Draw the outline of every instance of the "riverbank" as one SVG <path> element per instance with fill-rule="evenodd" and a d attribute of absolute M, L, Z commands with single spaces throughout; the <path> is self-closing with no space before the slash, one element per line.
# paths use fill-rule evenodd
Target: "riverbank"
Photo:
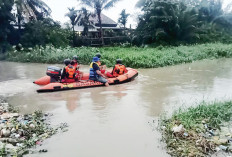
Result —
<path fill-rule="evenodd" d="M 168 153 L 173 156 L 206 156 L 214 153 L 218 151 L 223 151 L 232 152 L 232 127 L 231 123 L 232 113 L 232 102 L 231 101 L 227 102 L 216 102 L 212 104 L 203 103 L 196 107 L 191 107 L 187 109 L 181 109 L 174 113 L 172 117 L 168 119 L 164 117 L 161 121 L 161 130 L 163 135 L 163 139 L 166 144 Z"/>
<path fill-rule="evenodd" d="M 4 156 L 6 157 L 10 156 L 19 157 L 29 153 L 34 153 L 34 151 L 28 149 L 34 146 L 41 146 L 44 140 L 61 131 L 65 131 L 66 124 L 61 124 L 58 126 L 52 126 L 48 121 L 51 115 L 43 113 L 40 111 L 35 111 L 34 113 L 25 115 L 19 113 L 18 109 L 10 105 L 2 98 L 0 98 L 0 152 L 0 156 Z M 41 149 L 38 153 L 44 153 L 48 151 L 47 149 Z"/>
<path fill-rule="evenodd" d="M 73 48 L 69 47 L 63 48 L 55 48 L 52 46 L 40 47 L 18 50 L 14 49 L 7 53 L 6 60 L 10 61 L 21 62 L 49 63 L 53 64 L 56 63 L 62 63 L 64 59 L 68 58 L 72 58 L 73 55 L 78 55 L 81 64 L 89 64 L 93 56 L 97 53 L 102 53 L 102 62 L 111 68 L 115 63 L 115 59 L 119 58 L 123 59 L 123 63 L 127 66 L 134 68 L 153 68 L 174 65 L 184 63 L 189 63 L 197 60 L 208 59 L 212 59 L 226 57 L 232 57 L 232 44 L 212 43 L 210 44 L 205 44 L 184 46 L 172 47 L 164 47 L 160 46 L 155 48 L 145 48 L 131 47 L 127 48 L 121 47 L 88 48 L 89 47 Z"/>

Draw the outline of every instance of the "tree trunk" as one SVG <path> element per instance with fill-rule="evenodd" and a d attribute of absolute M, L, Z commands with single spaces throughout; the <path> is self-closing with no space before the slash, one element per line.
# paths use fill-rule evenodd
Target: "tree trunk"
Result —
<path fill-rule="evenodd" d="M 125 33 L 126 27 L 124 23 L 124 35 L 126 35 L 126 31 Z"/>
<path fill-rule="evenodd" d="M 101 14 L 101 12 L 99 12 L 98 15 L 99 24 L 100 28 L 100 33 L 99 31 L 101 41 L 103 46 L 104 44 L 103 34 L 102 27 Z"/>
<path fill-rule="evenodd" d="M 21 30 L 21 17 L 18 16 L 18 27 L 20 33 Z"/>
<path fill-rule="evenodd" d="M 75 44 L 75 34 L 74 25 L 72 25 L 73 33 L 73 48 Z"/>
<path fill-rule="evenodd" d="M 18 21 L 18 29 L 19 41 L 21 37 L 21 31 L 22 27 L 21 24 L 22 14 L 20 13 L 18 7 L 17 9 L 18 19 L 17 17 Z"/>

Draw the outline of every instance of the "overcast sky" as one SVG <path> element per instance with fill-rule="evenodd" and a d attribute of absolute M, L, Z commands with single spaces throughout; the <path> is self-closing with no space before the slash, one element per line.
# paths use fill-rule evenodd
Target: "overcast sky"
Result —
<path fill-rule="evenodd" d="M 81 8 L 80 4 L 79 6 L 77 0 L 44 0 L 49 7 L 51 8 L 52 12 L 52 18 L 55 20 L 62 22 L 62 23 L 69 22 L 69 21 L 68 17 L 65 17 L 65 15 L 68 11 L 68 7 L 70 7 Z M 126 9 L 126 13 L 130 13 L 131 15 L 129 19 L 128 20 L 128 26 L 127 26 L 128 28 L 131 23 L 134 28 L 136 26 L 135 17 L 136 16 L 132 16 L 136 13 L 136 9 L 134 7 L 138 0 L 121 0 L 112 8 L 111 8 L 108 10 L 104 10 L 103 13 L 112 19 L 116 22 L 119 17 L 120 12 L 121 14 L 122 9 Z"/>
<path fill-rule="evenodd" d="M 111 8 L 108 10 L 103 11 L 103 13 L 112 19 L 116 22 L 117 22 L 120 12 L 121 14 L 122 9 L 126 9 L 127 14 L 128 13 L 130 13 L 131 16 L 129 17 L 127 26 L 128 28 L 131 23 L 133 28 L 137 27 L 136 26 L 136 22 L 135 20 L 137 16 L 136 17 L 136 12 L 137 14 L 139 10 L 137 9 L 135 9 L 135 4 L 136 4 L 138 0 L 122 0 L 117 3 L 116 3 L 115 7 Z M 78 9 L 82 7 L 79 5 L 78 4 L 77 0 L 44 0 L 49 7 L 51 8 L 52 12 L 52 18 L 57 21 L 59 21 L 62 23 L 69 22 L 69 20 L 65 15 L 68 11 L 68 7 L 74 7 Z M 230 2 L 232 2 L 232 0 L 224 0 L 227 4 Z"/>

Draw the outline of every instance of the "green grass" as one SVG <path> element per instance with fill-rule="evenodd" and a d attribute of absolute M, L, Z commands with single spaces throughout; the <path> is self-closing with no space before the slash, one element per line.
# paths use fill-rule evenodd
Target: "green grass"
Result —
<path fill-rule="evenodd" d="M 186 129 L 193 129 L 193 128 L 204 120 L 206 120 L 209 127 L 216 128 L 220 128 L 220 124 L 221 124 L 224 122 L 228 122 L 232 116 L 232 103 L 230 100 L 229 102 L 225 102 L 223 103 L 219 102 L 215 102 L 214 104 L 207 105 L 206 103 L 202 103 L 202 104 L 196 107 L 191 107 L 186 110 L 188 111 L 181 109 L 175 113 L 171 119 L 174 120 L 178 121 L 182 124 L 183 124 Z"/>
<path fill-rule="evenodd" d="M 6 54 L 0 54 L 0 61 L 3 60 L 7 59 L 6 58 Z"/>
<path fill-rule="evenodd" d="M 115 63 L 116 59 L 120 58 L 123 59 L 123 63 L 127 66 L 135 68 L 153 68 L 192 62 L 197 60 L 208 59 L 212 59 L 224 57 L 232 57 L 232 44 L 212 43 L 214 44 L 205 44 L 184 46 L 172 47 L 164 47 L 160 46 L 155 48 L 144 48 L 132 47 L 128 48 L 120 47 L 88 48 L 89 47 L 73 48 L 69 47 L 63 48 L 55 48 L 52 46 L 47 46 L 43 48 L 36 47 L 31 50 L 25 50 L 19 51 L 15 50 L 8 52 L 7 60 L 11 61 L 22 62 L 52 63 L 62 63 L 64 59 L 68 58 L 72 58 L 73 55 L 78 55 L 82 64 L 89 64 L 95 54 L 99 52 L 102 54 L 102 63 L 112 67 Z"/>
<path fill-rule="evenodd" d="M 211 130 L 215 130 L 220 129 L 221 126 L 227 122 L 231 121 L 232 115 L 232 101 L 226 102 L 216 102 L 212 104 L 208 104 L 204 102 L 196 107 L 191 107 L 187 109 L 180 109 L 173 114 L 171 118 L 167 119 L 168 118 L 162 118 L 160 123 L 162 128 L 163 138 L 167 145 L 168 153 L 174 156 L 206 156 L 206 154 L 212 153 L 217 145 L 217 144 L 201 136 L 200 134 L 204 134 L 211 129 Z M 173 127 L 178 125 L 182 124 L 184 129 L 183 132 L 177 133 L 173 133 Z M 188 134 L 188 136 L 183 136 L 184 132 Z M 207 127 L 203 126 L 207 124 Z"/>

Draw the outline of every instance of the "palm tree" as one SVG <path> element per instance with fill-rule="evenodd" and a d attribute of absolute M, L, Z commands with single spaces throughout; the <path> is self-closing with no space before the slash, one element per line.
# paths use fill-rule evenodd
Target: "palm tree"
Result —
<path fill-rule="evenodd" d="M 104 9 L 108 9 L 112 7 L 113 7 L 116 2 L 121 1 L 119 0 L 76 0 L 78 1 L 82 2 L 81 3 L 94 9 L 98 17 L 98 21 L 100 26 L 100 36 L 102 43 L 103 46 L 104 44 L 102 29 L 102 26 L 101 13 Z"/>
<path fill-rule="evenodd" d="M 135 6 L 136 7 L 141 8 L 146 4 L 147 0 L 138 0 Z"/>
<path fill-rule="evenodd" d="M 178 0 L 175 2 L 181 2 L 191 7 L 194 7 L 199 6 L 202 1 L 203 0 Z M 144 7 L 146 4 L 153 1 L 153 2 L 156 0 L 138 0 L 135 6 L 135 7 L 140 8 Z"/>
<path fill-rule="evenodd" d="M 154 1 L 145 5 L 149 5 L 142 9 L 146 12 L 145 13 L 141 18 L 140 16 L 140 21 L 137 28 L 137 34 L 140 34 L 146 43 L 158 42 L 163 41 L 170 43 L 171 43 L 179 41 L 192 41 L 198 38 L 199 38 L 198 30 L 198 26 L 199 22 L 197 18 L 198 14 L 193 10 L 189 10 L 184 3 L 173 3 L 173 0 L 161 1 L 156 0 Z"/>
<path fill-rule="evenodd" d="M 125 31 L 127 21 L 127 19 L 130 14 L 126 14 L 126 10 L 124 8 L 120 14 L 121 15 L 119 19 L 118 18 L 118 22 L 124 26 L 124 33 Z"/>
<path fill-rule="evenodd" d="M 80 19 L 81 18 L 81 14 L 78 15 L 77 12 L 78 14 L 79 10 L 75 10 L 75 9 L 73 6 L 72 8 L 68 8 L 69 10 L 69 12 L 65 15 L 69 17 L 71 22 L 73 33 L 73 45 L 74 47 L 75 37 L 75 32 L 74 27 Z"/>
<path fill-rule="evenodd" d="M 81 10 L 82 17 L 81 18 L 79 24 L 84 26 L 83 35 L 83 36 L 87 36 L 88 35 L 88 31 L 89 27 L 92 23 L 89 19 L 91 15 L 92 17 L 96 16 L 90 12 L 85 8 L 83 7 Z"/>
<path fill-rule="evenodd" d="M 50 15 L 51 11 L 51 10 L 47 5 L 46 3 L 41 0 L 14 0 L 15 6 L 17 12 L 16 14 L 17 18 L 17 22 L 19 31 L 20 33 L 21 29 L 22 22 L 24 19 L 31 20 L 41 20 L 45 17 Z"/>

